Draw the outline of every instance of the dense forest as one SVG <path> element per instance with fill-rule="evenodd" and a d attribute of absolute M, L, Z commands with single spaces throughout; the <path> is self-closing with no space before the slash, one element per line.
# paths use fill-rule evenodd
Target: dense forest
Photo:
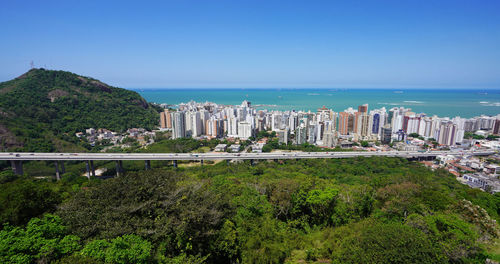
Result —
<path fill-rule="evenodd" d="M 12 150 L 17 151 L 85 151 L 79 140 L 74 136 L 74 132 L 80 132 L 87 128 L 106 128 L 118 132 L 134 127 L 152 129 L 158 124 L 159 116 L 156 107 L 148 103 L 136 92 L 110 86 L 92 78 L 80 76 L 69 72 L 38 69 L 34 69 L 10 81 L 0 83 L 0 151 Z"/>
<path fill-rule="evenodd" d="M 94 179 L 88 180 L 77 173 L 78 164 L 68 164 L 68 170 L 61 181 L 16 176 L 7 170 L 0 173 L 0 219 L 4 224 L 0 234 L 0 263 L 295 263 L 484 263 L 487 258 L 498 260 L 500 256 L 497 242 L 499 234 L 497 221 L 500 217 L 500 197 L 461 184 L 450 174 L 443 170 L 432 171 L 418 163 L 403 159 L 375 157 L 371 158 L 316 160 L 262 161 L 254 165 L 244 162 L 227 164 L 223 162 L 202 166 L 184 163 L 175 169 L 167 162 L 153 163 L 154 170 L 142 171 L 143 163 L 129 161 L 124 164 L 128 172 L 124 176 L 106 180 Z"/>

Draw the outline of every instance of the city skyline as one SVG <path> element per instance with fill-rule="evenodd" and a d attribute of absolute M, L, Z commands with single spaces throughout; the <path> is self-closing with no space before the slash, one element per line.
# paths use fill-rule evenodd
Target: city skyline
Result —
<path fill-rule="evenodd" d="M 500 4 L 496 1 L 446 1 L 435 2 L 383 1 L 365 1 L 356 3 L 321 1 L 310 2 L 294 1 L 256 1 L 248 2 L 220 1 L 214 2 L 192 1 L 177 1 L 138 3 L 123 1 L 118 3 L 89 1 L 78 3 L 51 1 L 6 2 L 0 13 L 0 21 L 5 26 L 0 29 L 4 42 L 0 43 L 0 80 L 4 81 L 18 76 L 29 69 L 31 60 L 38 67 L 76 72 L 99 79 L 114 86 L 130 88 L 351 88 L 459 88 L 500 89 L 500 51 L 499 16 Z"/>
<path fill-rule="evenodd" d="M 440 144 L 452 147 L 463 142 L 465 133 L 478 133 L 486 136 L 489 131 L 495 135 L 499 135 L 500 115 L 492 116 L 479 116 L 472 118 L 430 116 L 423 113 L 413 112 L 411 108 L 399 107 L 370 109 L 368 104 L 358 105 L 357 109 L 350 107 L 340 112 L 336 112 L 324 106 L 314 111 L 278 111 L 258 110 L 252 107 L 251 102 L 245 100 L 239 105 L 223 105 L 211 102 L 202 103 L 193 101 L 179 104 L 176 110 L 166 109 L 160 115 L 160 128 L 172 131 L 172 138 L 235 138 L 246 140 L 255 136 L 258 132 L 267 131 L 274 131 L 279 138 L 279 143 L 300 145 L 306 143 L 326 147 L 333 147 L 345 144 L 351 144 L 351 140 L 356 142 L 365 141 L 379 141 L 386 144 L 396 141 L 404 141 L 409 136 L 417 136 L 422 140 L 432 139 Z M 405 147 L 408 151 L 419 148 L 412 143 Z M 416 143 L 422 145 L 421 141 Z"/>

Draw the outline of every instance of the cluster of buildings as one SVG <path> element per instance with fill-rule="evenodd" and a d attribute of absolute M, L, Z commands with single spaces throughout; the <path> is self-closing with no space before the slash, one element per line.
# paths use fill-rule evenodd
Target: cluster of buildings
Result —
<path fill-rule="evenodd" d="M 197 138 L 237 138 L 245 140 L 254 136 L 261 131 L 275 131 L 281 143 L 301 144 L 306 143 L 327 147 L 334 147 L 345 142 L 368 141 L 380 141 L 384 144 L 388 144 L 394 141 L 405 141 L 408 135 L 416 134 L 425 139 L 433 139 L 441 145 L 448 146 L 460 145 L 464 139 L 464 133 L 469 132 L 487 134 L 498 134 L 500 129 L 500 115 L 495 117 L 485 116 L 470 118 L 429 116 L 423 113 L 415 113 L 409 108 L 395 107 L 388 110 L 384 107 L 377 109 L 370 110 L 367 104 L 361 105 L 355 109 L 350 107 L 341 112 L 336 112 L 325 107 L 320 108 L 315 112 L 293 111 L 280 111 L 258 110 L 252 107 L 250 102 L 244 100 L 241 105 L 220 105 L 208 102 L 204 103 L 191 102 L 178 105 L 178 110 L 166 110 L 160 114 L 160 128 L 172 130 L 172 138 L 190 137 Z"/>
<path fill-rule="evenodd" d="M 473 188 L 477 188 L 492 193 L 500 192 L 500 178 L 499 180 L 500 172 L 500 156 L 497 154 L 488 157 L 487 159 L 473 156 L 463 155 L 443 155 L 437 157 L 438 164 L 430 162 L 424 162 L 427 166 L 435 168 L 440 167 L 444 168 L 456 176 L 459 181 Z"/>
<path fill-rule="evenodd" d="M 88 128 L 83 132 L 79 132 L 74 135 L 79 138 L 84 138 L 88 141 L 91 146 L 95 146 L 99 142 L 105 142 L 110 145 L 120 145 L 125 138 L 136 139 L 139 144 L 143 145 L 148 145 L 154 143 L 155 132 L 148 131 L 143 128 L 132 128 L 127 130 L 126 133 L 119 133 L 111 131 L 107 129 L 101 129 Z"/>

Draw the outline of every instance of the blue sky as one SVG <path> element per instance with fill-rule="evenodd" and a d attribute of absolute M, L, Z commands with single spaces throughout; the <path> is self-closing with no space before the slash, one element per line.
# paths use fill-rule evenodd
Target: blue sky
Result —
<path fill-rule="evenodd" d="M 212 0 L 194 1 L 184 0 L 162 1 L 2 1 L 0 11 L 0 81 L 9 80 L 27 71 L 32 59 L 37 67 L 65 70 L 96 78 L 116 86 L 130 88 L 182 88 L 186 87 L 249 88 L 323 88 L 500 88 L 500 1 L 423 0 L 373 1 L 306 1 L 242 0 L 222 1 Z"/>

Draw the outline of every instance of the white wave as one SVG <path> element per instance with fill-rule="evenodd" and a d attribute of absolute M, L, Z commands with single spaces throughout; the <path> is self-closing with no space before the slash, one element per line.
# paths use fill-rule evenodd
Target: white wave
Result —
<path fill-rule="evenodd" d="M 482 101 L 478 103 L 482 104 L 488 104 L 490 102 L 484 101 Z"/>
<path fill-rule="evenodd" d="M 491 102 L 493 103 L 483 104 L 481 105 L 485 106 L 500 106 L 500 102 Z"/>
<path fill-rule="evenodd" d="M 390 103 L 379 102 L 376 104 L 384 105 L 386 105 L 397 106 L 402 104 L 396 103 Z"/>
<path fill-rule="evenodd" d="M 411 103 L 418 104 L 422 104 L 425 102 L 419 101 L 402 101 L 405 103 Z"/>

